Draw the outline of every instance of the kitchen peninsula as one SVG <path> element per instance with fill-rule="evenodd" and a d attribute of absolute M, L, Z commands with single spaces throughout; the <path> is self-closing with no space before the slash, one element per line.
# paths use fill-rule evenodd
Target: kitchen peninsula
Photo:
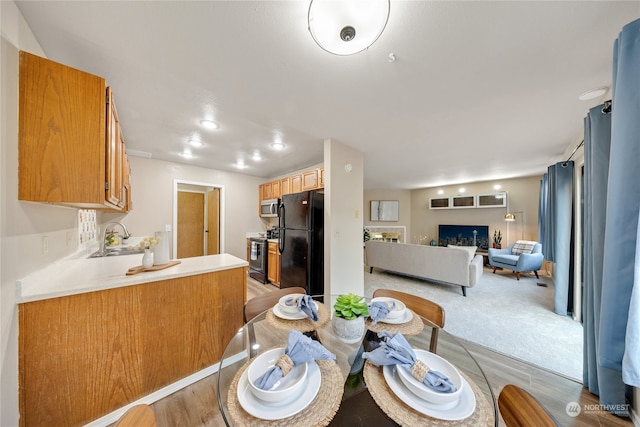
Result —
<path fill-rule="evenodd" d="M 242 310 L 246 295 L 246 261 L 227 254 L 180 259 L 180 264 L 165 269 L 126 276 L 127 270 L 139 264 L 141 256 L 130 255 L 87 259 L 64 259 L 19 281 L 17 285 L 17 301 L 19 305 L 19 400 L 21 425 L 79 425 L 88 423 L 181 380 L 216 364 L 220 359 L 225 345 L 242 325 Z"/>

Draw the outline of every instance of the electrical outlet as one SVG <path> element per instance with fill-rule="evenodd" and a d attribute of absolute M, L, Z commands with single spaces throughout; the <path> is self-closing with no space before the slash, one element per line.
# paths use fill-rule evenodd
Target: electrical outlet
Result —
<path fill-rule="evenodd" d="M 48 235 L 47 237 L 46 235 L 42 237 L 42 253 L 43 255 L 48 253 Z"/>

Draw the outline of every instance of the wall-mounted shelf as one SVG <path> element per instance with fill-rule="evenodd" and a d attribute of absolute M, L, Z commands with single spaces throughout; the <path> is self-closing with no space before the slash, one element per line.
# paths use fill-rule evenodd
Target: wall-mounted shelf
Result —
<path fill-rule="evenodd" d="M 507 192 L 495 192 L 497 193 L 492 193 L 473 195 L 462 195 L 446 197 L 435 197 L 429 199 L 429 209 L 447 209 L 470 208 L 490 208 L 507 207 Z"/>

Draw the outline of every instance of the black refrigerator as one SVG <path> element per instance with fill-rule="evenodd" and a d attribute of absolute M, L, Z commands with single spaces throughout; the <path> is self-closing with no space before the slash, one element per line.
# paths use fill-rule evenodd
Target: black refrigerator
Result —
<path fill-rule="evenodd" d="M 280 287 L 283 288 L 299 286 L 305 288 L 308 295 L 324 295 L 324 194 L 313 191 L 306 191 L 298 193 L 283 195 L 278 211 L 279 217 L 279 251 L 281 255 L 280 262 Z"/>

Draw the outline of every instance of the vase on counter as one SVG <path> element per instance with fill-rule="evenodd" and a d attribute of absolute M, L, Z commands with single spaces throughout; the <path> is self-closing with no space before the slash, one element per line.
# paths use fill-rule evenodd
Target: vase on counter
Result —
<path fill-rule="evenodd" d="M 154 264 L 154 255 L 149 248 L 145 248 L 144 250 L 144 254 L 142 258 L 142 265 L 144 269 L 151 268 Z"/>
<path fill-rule="evenodd" d="M 163 265 L 169 263 L 170 259 L 169 254 L 169 248 L 168 233 L 165 231 L 155 231 L 155 237 L 158 241 L 154 247 L 153 254 L 153 265 Z"/>

